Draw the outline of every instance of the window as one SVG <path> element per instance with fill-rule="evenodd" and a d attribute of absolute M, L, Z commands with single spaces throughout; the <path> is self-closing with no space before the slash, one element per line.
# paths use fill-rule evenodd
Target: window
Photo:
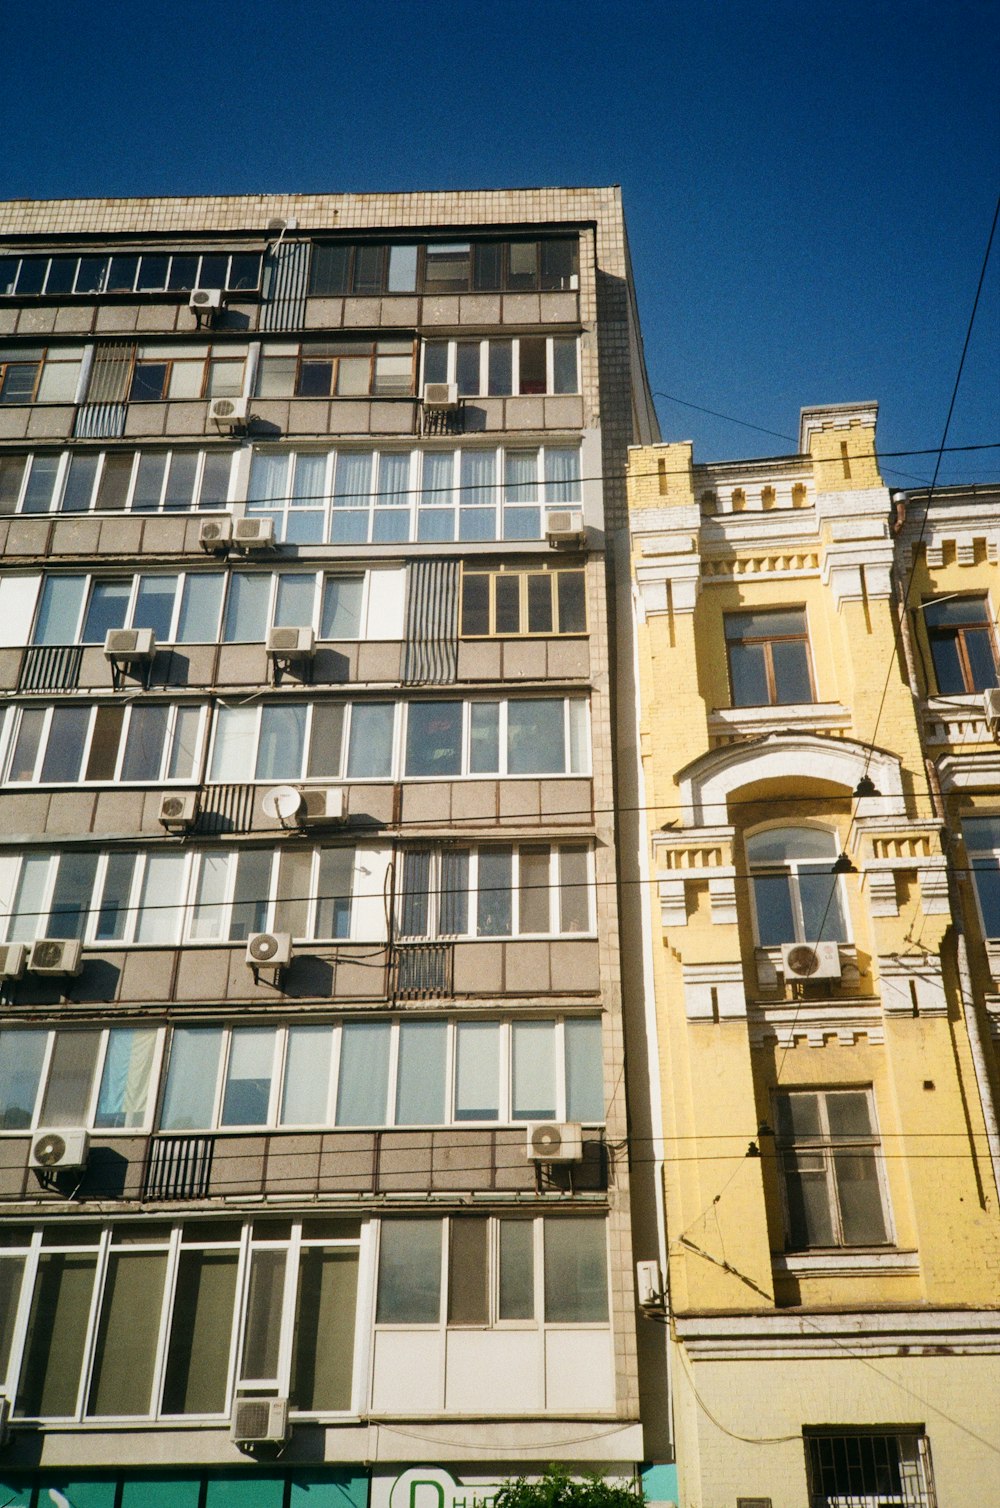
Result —
<path fill-rule="evenodd" d="M 0 713 L 0 772 L 5 783 L 77 783 L 99 781 L 155 783 L 161 781 L 181 782 L 195 779 L 206 714 L 204 706 L 140 703 L 91 706 L 66 702 L 52 706 L 34 704 L 8 708 L 5 717 Z"/>
<path fill-rule="evenodd" d="M 495 291 L 569 290 L 578 287 L 578 242 L 576 237 L 548 237 L 529 240 L 499 241 L 456 241 L 393 245 L 370 243 L 317 243 L 313 246 L 309 292 L 314 295 L 371 295 L 376 293 Z M 4 285 L 0 268 L 0 292 Z"/>
<path fill-rule="evenodd" d="M 456 384 L 460 396 L 499 396 L 579 393 L 578 341 L 576 336 L 522 336 L 510 338 L 428 341 L 423 346 L 423 383 L 449 382 Z"/>
<path fill-rule="evenodd" d="M 965 817 L 962 822 L 962 832 L 971 867 L 984 939 L 1000 938 L 1000 817 Z"/>
<path fill-rule="evenodd" d="M 348 450 L 337 452 L 304 452 L 254 451 L 246 511 L 250 517 L 272 517 L 277 537 L 293 543 L 383 543 L 473 541 L 542 538 L 542 508 L 580 504 L 581 494 L 579 447 L 546 446 L 527 449 L 437 449 L 415 452 Z"/>
<path fill-rule="evenodd" d="M 987 597 L 953 597 L 925 603 L 924 613 L 938 693 L 942 695 L 958 695 L 983 691 L 998 685 L 996 652 L 991 611 Z"/>
<path fill-rule="evenodd" d="M 725 633 L 733 706 L 740 707 L 809 703 L 814 699 L 811 675 L 805 609 L 785 609 L 776 611 L 725 614 Z"/>
<path fill-rule="evenodd" d="M 606 1223 L 604 1217 L 554 1218 L 460 1216 L 441 1221 L 429 1219 L 381 1220 L 375 1324 L 491 1328 L 504 1325 L 571 1324 L 607 1324 L 608 1318 Z"/>
<path fill-rule="evenodd" d="M 48 575 L 44 579 L 31 642 L 37 645 L 103 644 L 108 631 L 125 627 L 152 629 L 158 643 L 214 642 L 217 638 L 225 575 L 221 572 L 172 573 L 114 577 L 92 577 L 85 575 Z"/>
<path fill-rule="evenodd" d="M 269 929 L 292 933 L 296 938 L 349 939 L 354 919 L 355 854 L 352 848 L 248 849 L 191 853 L 175 849 L 147 852 L 132 850 L 66 852 L 32 851 L 15 862 L 16 876 L 6 928 L 8 941 L 33 941 L 36 937 L 75 938 L 95 947 L 140 944 L 174 946 L 182 939 L 192 943 L 244 942 L 250 933 Z M 384 863 L 374 851 L 366 851 L 364 870 L 381 899 Z"/>
<path fill-rule="evenodd" d="M 766 949 L 796 942 L 845 941 L 849 938 L 843 878 L 831 872 L 839 850 L 835 835 L 820 828 L 773 828 L 746 839 L 758 945 Z"/>
<path fill-rule="evenodd" d="M 224 1416 L 230 1412 L 233 1385 L 289 1396 L 293 1410 L 305 1414 L 345 1412 L 351 1408 L 356 1297 L 361 1229 L 359 1220 L 328 1218 L 247 1223 L 223 1219 L 178 1227 L 160 1221 L 100 1229 L 97 1225 L 49 1226 L 6 1244 L 0 1262 L 0 1292 L 12 1292 L 6 1347 L 6 1386 L 18 1418 L 98 1418 Z M 235 1342 L 236 1377 L 230 1365 Z"/>
<path fill-rule="evenodd" d="M 866 1088 L 817 1091 L 789 1091 L 775 1093 L 777 1145 L 785 1198 L 787 1248 L 793 1250 L 883 1245 L 891 1243 L 881 1166 L 880 1149 L 871 1090 Z"/>
<path fill-rule="evenodd" d="M 258 370 L 256 396 L 261 398 L 320 397 L 360 397 L 365 396 L 412 397 L 414 389 L 414 345 L 412 340 L 353 341 L 313 342 L 305 344 L 265 341 L 262 347 Z"/>
<path fill-rule="evenodd" d="M 433 700 L 398 704 L 388 701 L 285 701 L 217 708 L 209 780 L 217 782 L 416 778 L 442 779 L 475 775 L 585 774 L 590 770 L 586 701 L 581 698 L 510 698 L 492 701 Z M 397 748 L 397 729 L 402 722 L 407 730 Z"/>
<path fill-rule="evenodd" d="M 0 404 L 24 404 L 48 402 L 70 404 L 75 403 L 82 362 L 82 353 L 79 347 L 0 347 Z"/>
<path fill-rule="evenodd" d="M 936 1503 L 932 1479 L 929 1444 L 921 1428 L 901 1432 L 883 1433 L 872 1430 L 810 1430 L 804 1434 L 810 1495 L 808 1508 L 933 1508 Z"/>
<path fill-rule="evenodd" d="M 162 1034 L 149 1027 L 54 1029 L 0 1030 L 0 1131 L 25 1131 L 41 1126 L 81 1125 L 104 1131 L 145 1129 L 153 1097 L 149 1093 Z"/>
<path fill-rule="evenodd" d="M 228 501 L 234 451 L 82 451 L 57 454 L 6 455 L 0 458 L 0 514 L 61 512 L 65 513 L 130 511 L 138 513 L 186 511 L 224 507 Z"/>
<path fill-rule="evenodd" d="M 399 927 L 402 937 L 560 935 L 592 931 L 589 849 L 586 844 L 519 844 L 477 848 L 409 849 L 403 853 Z"/>
<path fill-rule="evenodd" d="M 569 634 L 586 633 L 586 613 L 585 572 L 581 569 L 520 571 L 512 570 L 486 571 L 462 570 L 461 633 L 467 637 Z"/>
<path fill-rule="evenodd" d="M 391 568 L 345 573 L 233 571 L 228 575 L 229 587 L 223 631 L 224 642 L 263 642 L 269 626 L 314 626 L 319 639 L 329 641 L 402 638 L 405 591 L 405 569 Z"/>
<path fill-rule="evenodd" d="M 141 344 L 137 349 L 127 397 L 130 402 L 170 400 L 193 400 L 242 395 L 248 346 L 235 346 L 183 343 Z"/>
<path fill-rule="evenodd" d="M 262 260 L 260 252 L 209 253 L 156 251 L 141 254 L 30 256 L 0 256 L 0 296 L 116 294 L 171 291 L 186 292 L 194 288 L 223 288 L 232 291 L 254 291 L 259 288 Z"/>

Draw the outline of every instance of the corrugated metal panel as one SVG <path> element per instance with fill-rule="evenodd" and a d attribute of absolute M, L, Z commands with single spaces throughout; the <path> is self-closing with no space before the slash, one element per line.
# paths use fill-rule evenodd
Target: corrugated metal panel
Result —
<path fill-rule="evenodd" d="M 88 404 L 80 406 L 77 412 L 74 433 L 75 438 L 117 438 L 124 435 L 126 410 L 125 403 L 109 403 L 105 404 Z"/>
<path fill-rule="evenodd" d="M 454 682 L 457 676 L 458 612 L 460 566 L 457 560 L 432 558 L 413 562 L 408 566 L 407 580 L 406 650 L 403 680 L 408 684 L 438 684 Z"/>
<path fill-rule="evenodd" d="M 265 263 L 265 281 L 266 293 L 261 313 L 260 328 L 265 331 L 301 329 L 304 324 L 311 245 L 307 242 L 284 242 L 268 254 Z"/>
<path fill-rule="evenodd" d="M 33 646 L 24 651 L 17 688 L 19 693 L 72 689 L 78 687 L 82 660 L 83 649 L 78 646 Z"/>
<path fill-rule="evenodd" d="M 197 833 L 206 835 L 250 831 L 252 827 L 255 786 L 248 784 L 219 784 L 205 787 L 202 809 L 197 824 Z"/>

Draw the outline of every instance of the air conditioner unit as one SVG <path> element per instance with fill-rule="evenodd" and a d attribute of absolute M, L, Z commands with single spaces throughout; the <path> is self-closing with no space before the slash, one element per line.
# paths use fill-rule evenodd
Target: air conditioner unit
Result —
<path fill-rule="evenodd" d="M 246 1445 L 270 1443 L 280 1444 L 286 1440 L 288 1435 L 288 1400 L 284 1398 L 250 1397 L 236 1397 L 233 1408 L 230 1436 L 231 1440 L 238 1445 Z"/>
<path fill-rule="evenodd" d="M 74 1169 L 82 1169 L 86 1165 L 89 1148 L 88 1131 L 79 1127 L 67 1128 L 49 1128 L 37 1130 L 32 1141 L 29 1158 L 29 1166 L 40 1171 L 53 1172 Z"/>
<path fill-rule="evenodd" d="M 209 418 L 221 427 L 232 427 L 246 422 L 248 416 L 249 400 L 245 397 L 216 397 L 210 401 Z"/>
<path fill-rule="evenodd" d="M 245 550 L 262 549 L 270 548 L 274 543 L 274 520 L 269 518 L 241 518 L 234 521 L 232 538 L 234 544 Z"/>
<path fill-rule="evenodd" d="M 13 942 L 0 946 L 0 981 L 20 979 L 24 975 L 27 949 L 23 942 Z"/>
<path fill-rule="evenodd" d="M 302 826 L 325 823 L 337 823 L 345 821 L 347 814 L 344 788 L 330 787 L 302 788 L 300 792 L 302 801 L 295 815 L 297 823 Z"/>
<path fill-rule="evenodd" d="M 662 1306 L 664 1295 L 664 1289 L 658 1261 L 646 1261 L 636 1262 L 636 1283 L 637 1297 L 640 1307 L 647 1308 Z"/>
<path fill-rule="evenodd" d="M 781 949 L 782 969 L 787 980 L 803 980 L 840 979 L 842 974 L 839 946 L 836 942 L 784 944 Z"/>
<path fill-rule="evenodd" d="M 223 307 L 224 299 L 224 291 L 220 289 L 194 289 L 189 296 L 189 308 L 197 313 L 217 311 Z"/>
<path fill-rule="evenodd" d="M 987 724 L 991 733 L 995 735 L 1000 731 L 1000 688 L 989 688 L 983 692 L 984 706 L 984 712 Z"/>
<path fill-rule="evenodd" d="M 273 627 L 268 631 L 266 641 L 266 653 L 268 657 L 282 660 L 305 659 L 311 658 L 315 652 L 315 632 L 309 625 L 299 627 Z"/>
<path fill-rule="evenodd" d="M 156 641 L 154 632 L 149 628 L 108 630 L 104 643 L 104 654 L 107 659 L 130 663 L 150 661 L 156 653 Z"/>
<path fill-rule="evenodd" d="M 425 383 L 423 390 L 423 402 L 425 409 L 452 410 L 459 406 L 457 383 L 437 382 Z"/>
<path fill-rule="evenodd" d="M 550 545 L 569 545 L 583 543 L 586 537 L 582 509 L 554 509 L 546 511 L 545 520 L 545 536 Z"/>
<path fill-rule="evenodd" d="M 527 1125 L 527 1160 L 550 1163 L 583 1161 L 582 1126 L 578 1123 L 533 1122 Z"/>
<path fill-rule="evenodd" d="M 82 970 L 82 945 L 78 939 L 59 939 L 43 938 L 32 943 L 28 951 L 27 967 L 30 973 L 45 976 L 79 975 Z"/>
<path fill-rule="evenodd" d="M 160 823 L 170 832 L 183 832 L 189 830 L 194 824 L 198 816 L 199 798 L 196 790 L 182 793 L 166 793 L 161 796 L 158 815 Z"/>
<path fill-rule="evenodd" d="M 286 933 L 273 934 L 264 932 L 250 935 L 246 949 L 245 960 L 248 965 L 256 969 L 267 969 L 278 970 L 291 962 L 291 935 Z"/>
<path fill-rule="evenodd" d="M 199 527 L 199 544 L 208 552 L 224 548 L 231 542 L 233 534 L 233 519 L 229 514 L 203 519 Z"/>

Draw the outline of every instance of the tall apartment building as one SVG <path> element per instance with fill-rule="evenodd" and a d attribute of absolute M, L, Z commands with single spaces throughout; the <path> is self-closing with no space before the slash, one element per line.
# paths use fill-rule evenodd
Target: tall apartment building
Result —
<path fill-rule="evenodd" d="M 638 721 L 651 900 L 648 917 L 659 1044 L 669 1277 L 665 1304 L 647 1290 L 650 1321 L 669 1319 L 681 1503 L 702 1508 L 873 1508 L 995 1503 L 1000 1493 L 1000 1283 L 996 1039 L 1000 938 L 1000 773 L 997 762 L 998 495 L 996 488 L 891 498 L 876 462 L 874 404 L 804 409 L 796 457 L 696 465 L 690 444 L 639 446 L 630 455 L 630 519 L 637 612 Z"/>
<path fill-rule="evenodd" d="M 658 439 L 643 367 L 619 192 L 585 190 L 8 203 L 0 208 L 0 1356 L 3 1502 L 99 1508 L 441 1508 L 555 1460 L 629 1475 L 643 1458 L 630 1225 L 634 1182 L 652 1176 L 644 1157 L 630 1187 L 618 941 L 608 540 L 625 528 L 626 446 Z"/>

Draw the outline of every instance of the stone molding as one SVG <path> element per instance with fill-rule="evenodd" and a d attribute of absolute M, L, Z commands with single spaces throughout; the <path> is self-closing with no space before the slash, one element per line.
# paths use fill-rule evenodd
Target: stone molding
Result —
<path fill-rule="evenodd" d="M 717 1021 L 746 1018 L 747 1008 L 742 962 L 714 962 L 682 965 L 684 986 L 685 1014 L 689 1021 Z"/>
<path fill-rule="evenodd" d="M 868 1356 L 901 1357 L 983 1354 L 1000 1354 L 1000 1310 L 929 1309 L 923 1306 L 912 1308 L 802 1312 L 794 1314 L 764 1310 L 743 1315 L 674 1314 L 677 1336 L 693 1358 L 701 1360 L 759 1360 L 776 1361 L 815 1358 L 846 1362 Z"/>

